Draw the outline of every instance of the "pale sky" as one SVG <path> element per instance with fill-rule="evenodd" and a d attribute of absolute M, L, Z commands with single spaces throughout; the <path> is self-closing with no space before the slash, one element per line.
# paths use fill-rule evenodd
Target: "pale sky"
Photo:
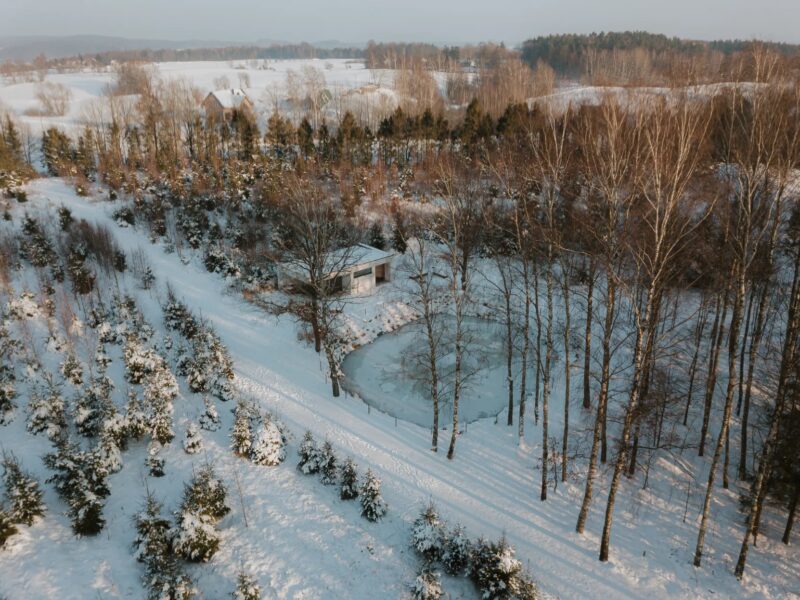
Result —
<path fill-rule="evenodd" d="M 391 0 L 82 0 L 0 0 L 0 35 L 44 34 L 49 35 L 98 34 L 136 38 L 183 40 L 196 39 L 244 42 L 260 39 L 313 42 L 333 39 L 355 43 L 375 39 L 381 41 L 427 41 L 439 43 L 457 43 L 493 40 L 513 44 L 540 34 L 638 29 L 695 39 L 758 38 L 774 41 L 800 42 L 800 0 Z"/>

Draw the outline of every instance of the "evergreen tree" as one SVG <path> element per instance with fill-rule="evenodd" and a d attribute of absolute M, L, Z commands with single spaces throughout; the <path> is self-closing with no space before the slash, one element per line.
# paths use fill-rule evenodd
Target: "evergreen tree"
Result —
<path fill-rule="evenodd" d="M 208 397 L 204 397 L 204 405 L 205 409 L 200 418 L 200 426 L 203 430 L 210 431 L 215 431 L 219 429 L 220 423 L 220 418 L 217 410 L 214 404 Z"/>
<path fill-rule="evenodd" d="M 306 117 L 304 117 L 297 129 L 297 137 L 298 145 L 303 156 L 309 157 L 314 153 L 315 149 L 313 135 L 314 135 L 312 126 Z"/>
<path fill-rule="evenodd" d="M 261 600 L 261 590 L 254 577 L 253 577 L 243 570 L 240 570 L 237 575 L 237 583 L 236 588 L 231 595 L 234 600 Z"/>
<path fill-rule="evenodd" d="M 37 480 L 32 476 L 22 470 L 18 461 L 13 455 L 6 453 L 3 458 L 5 495 L 8 506 L 8 514 L 13 522 L 31 526 L 36 517 L 43 516 L 45 512 L 45 506 L 43 502 L 43 493 Z"/>
<path fill-rule="evenodd" d="M 240 456 L 249 456 L 252 448 L 252 437 L 250 413 L 250 407 L 241 399 L 237 404 L 235 411 L 234 422 L 231 434 L 232 445 L 234 453 Z"/>
<path fill-rule="evenodd" d="M 127 436 L 132 439 L 137 440 L 141 439 L 148 431 L 148 420 L 141 401 L 134 390 L 128 391 L 128 399 L 126 407 L 125 419 L 127 426 Z"/>
<path fill-rule="evenodd" d="M 194 562 L 208 562 L 219 549 L 220 537 L 214 525 L 214 520 L 206 514 L 183 511 L 177 516 L 177 523 L 170 533 L 171 542 L 174 552 L 186 560 Z"/>
<path fill-rule="evenodd" d="M 364 483 L 360 491 L 362 514 L 366 519 L 373 522 L 381 519 L 387 511 L 387 505 L 383 499 L 380 492 L 381 481 L 368 469 L 366 474 Z"/>
<path fill-rule="evenodd" d="M 180 563 L 173 553 L 170 538 L 170 521 L 162 515 L 162 506 L 152 495 L 148 493 L 145 506 L 133 519 L 137 535 L 134 542 L 137 560 L 145 565 L 145 574 L 143 580 L 147 587 L 149 600 L 187 600 L 193 597 L 195 592 L 192 582 L 184 572 Z"/>
<path fill-rule="evenodd" d="M 426 567 L 424 567 L 417 577 L 412 588 L 412 597 L 416 600 L 438 600 L 443 597 L 443 591 L 438 573 Z"/>
<path fill-rule="evenodd" d="M 407 248 L 407 244 L 403 230 L 399 226 L 395 225 L 393 229 L 392 236 L 392 246 L 394 250 L 401 254 L 405 254 Z"/>
<path fill-rule="evenodd" d="M 19 531 L 18 530 L 10 516 L 4 509 L 2 505 L 0 505 L 0 549 L 2 549 L 8 539 Z"/>
<path fill-rule="evenodd" d="M 2 324 L 4 321 L 4 315 L 0 314 L 0 426 L 9 423 L 12 419 L 16 405 L 14 401 L 17 395 L 15 383 L 16 379 L 13 363 L 14 356 L 18 347 L 18 342 L 10 336 L 7 328 Z"/>
<path fill-rule="evenodd" d="M 444 526 L 440 519 L 432 502 L 431 501 L 414 522 L 412 529 L 411 541 L 412 545 L 417 552 L 427 562 L 434 562 L 439 560 L 442 556 L 444 548 Z"/>
<path fill-rule="evenodd" d="M 387 241 L 384 234 L 382 223 L 376 222 L 370 227 L 369 234 L 369 245 L 380 250 L 384 250 L 387 246 Z"/>
<path fill-rule="evenodd" d="M 203 448 L 203 442 L 199 428 L 196 423 L 190 423 L 187 428 L 183 445 L 184 449 L 187 454 L 198 454 Z"/>
<path fill-rule="evenodd" d="M 358 477 L 356 465 L 352 458 L 348 457 L 345 461 L 341 471 L 341 477 L 340 498 L 344 500 L 351 500 L 357 498 L 359 493 L 358 484 Z"/>
<path fill-rule="evenodd" d="M 276 424 L 271 419 L 267 417 L 262 424 L 261 429 L 252 447 L 250 456 L 252 461 L 257 464 L 269 466 L 275 466 L 284 461 L 286 456 L 283 438 L 280 430 Z"/>
<path fill-rule="evenodd" d="M 313 474 L 319 472 L 320 464 L 320 453 L 312 434 L 308 429 L 304 435 L 303 439 L 298 449 L 298 454 L 300 458 L 298 465 L 298 469 L 305 474 Z"/>
<path fill-rule="evenodd" d="M 34 434 L 45 433 L 51 441 L 59 438 L 66 427 L 66 418 L 65 403 L 58 390 L 54 385 L 49 384 L 47 392 L 33 391 L 30 397 L 28 407 L 29 414 L 27 424 L 28 431 Z"/>
<path fill-rule="evenodd" d="M 146 464 L 149 474 L 154 477 L 161 477 L 165 475 L 164 465 L 165 467 L 165 459 L 158 454 L 162 446 L 157 442 L 152 442 L 148 448 L 148 455 L 146 459 Z"/>
<path fill-rule="evenodd" d="M 460 524 L 447 534 L 441 559 L 446 573 L 452 576 L 457 576 L 462 575 L 466 572 L 472 553 L 472 545 L 469 539 L 466 535 L 464 528 Z"/>
<path fill-rule="evenodd" d="M 181 512 L 206 515 L 215 522 L 223 518 L 230 510 L 226 503 L 227 497 L 227 491 L 222 481 L 218 479 L 211 465 L 205 465 L 195 474 L 189 484 L 185 485 L 181 508 Z"/>
<path fill-rule="evenodd" d="M 338 477 L 338 468 L 336 455 L 330 442 L 326 440 L 324 443 L 320 453 L 319 464 L 320 480 L 325 485 L 336 485 Z"/>
<path fill-rule="evenodd" d="M 74 386 L 80 386 L 83 382 L 83 367 L 74 354 L 70 352 L 65 358 L 65 359 L 60 365 L 60 372 L 62 376 Z"/>
<path fill-rule="evenodd" d="M 535 600 L 536 596 L 535 588 L 528 578 L 524 575 L 520 561 L 515 558 L 513 550 L 504 537 L 497 543 L 486 542 L 482 538 L 476 543 L 471 563 L 470 577 L 484 598 L 496 600 Z"/>

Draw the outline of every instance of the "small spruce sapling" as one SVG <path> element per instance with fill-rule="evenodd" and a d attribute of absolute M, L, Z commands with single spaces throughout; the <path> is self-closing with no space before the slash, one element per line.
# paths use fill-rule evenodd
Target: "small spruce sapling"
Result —
<path fill-rule="evenodd" d="M 45 512 L 45 506 L 43 500 L 43 493 L 38 482 L 34 477 L 22 470 L 18 460 L 13 455 L 6 453 L 3 458 L 5 496 L 7 503 L 9 516 L 12 522 L 31 526 L 36 518 L 43 516 Z"/>
<path fill-rule="evenodd" d="M 250 409 L 244 401 L 240 400 L 237 404 L 234 413 L 234 422 L 231 434 L 231 441 L 233 450 L 235 454 L 245 457 L 249 456 L 253 445 L 250 414 Z"/>
<path fill-rule="evenodd" d="M 364 483 L 360 491 L 362 514 L 367 520 L 374 522 L 380 520 L 386 513 L 388 508 L 380 493 L 381 480 L 374 475 L 371 470 L 367 470 Z"/>
<path fill-rule="evenodd" d="M 235 589 L 230 596 L 235 600 L 261 600 L 261 590 L 255 578 L 242 569 L 237 573 L 237 584 Z"/>
<path fill-rule="evenodd" d="M 323 445 L 320 455 L 319 467 L 320 475 L 320 481 L 325 485 L 336 485 L 338 478 L 338 471 L 337 458 L 330 442 L 326 440 Z"/>
<path fill-rule="evenodd" d="M 298 469 L 305 474 L 313 474 L 318 472 L 320 468 L 320 453 L 311 431 L 307 430 L 304 435 L 303 439 L 298 449 L 298 454 L 300 458 L 298 465 Z"/>
<path fill-rule="evenodd" d="M 444 527 L 432 502 L 431 501 L 414 522 L 412 529 L 411 542 L 413 547 L 420 556 L 427 562 L 434 562 L 439 560 L 443 554 L 444 542 Z"/>
<path fill-rule="evenodd" d="M 196 454 L 203 450 L 203 442 L 198 425 L 194 423 L 190 423 L 186 430 L 185 437 L 183 444 L 183 448 L 187 454 Z"/>
<path fill-rule="evenodd" d="M 414 600 L 440 600 L 443 596 L 443 590 L 438 572 L 433 571 L 426 567 L 423 568 L 416 578 L 411 590 Z"/>
<path fill-rule="evenodd" d="M 251 460 L 256 464 L 268 466 L 276 466 L 285 460 L 286 454 L 282 435 L 280 430 L 274 421 L 267 416 L 264 420 L 251 450 Z"/>
<path fill-rule="evenodd" d="M 358 483 L 358 477 L 356 465 L 352 458 L 347 457 L 341 470 L 341 477 L 340 498 L 344 500 L 351 500 L 357 498 L 359 494 Z"/>
<path fill-rule="evenodd" d="M 0 549 L 4 546 L 6 542 L 10 537 L 18 532 L 17 528 L 14 524 L 9 514 L 4 509 L 2 505 L 0 505 Z"/>

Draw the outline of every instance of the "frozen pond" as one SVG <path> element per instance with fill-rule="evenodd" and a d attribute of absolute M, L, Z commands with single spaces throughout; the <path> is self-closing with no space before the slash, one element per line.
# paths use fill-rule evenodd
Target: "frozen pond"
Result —
<path fill-rule="evenodd" d="M 346 357 L 342 367 L 345 374 L 344 388 L 356 394 L 373 407 L 392 416 L 426 427 L 431 427 L 433 418 L 426 364 L 427 340 L 422 322 L 416 321 L 379 337 L 373 342 L 355 350 Z M 496 415 L 507 406 L 506 362 L 503 326 L 497 322 L 472 318 L 465 322 L 467 348 L 463 363 L 465 377 L 459 409 L 459 422 L 469 422 Z M 442 338 L 443 351 L 439 363 L 440 376 L 443 381 L 440 394 L 440 426 L 447 427 L 452 421 L 453 344 L 451 339 Z M 454 326 L 451 318 L 442 321 L 443 329 L 450 331 Z"/>

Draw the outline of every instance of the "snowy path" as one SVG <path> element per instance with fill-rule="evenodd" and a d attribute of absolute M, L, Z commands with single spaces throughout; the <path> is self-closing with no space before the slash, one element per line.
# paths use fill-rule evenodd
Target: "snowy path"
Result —
<path fill-rule="evenodd" d="M 107 225 L 126 252 L 141 247 L 146 253 L 162 290 L 168 282 L 183 301 L 211 321 L 235 360 L 238 389 L 278 414 L 298 438 L 308 428 L 319 438 L 329 438 L 341 455 L 351 454 L 363 469 L 368 465 L 382 478 L 391 513 L 385 522 L 372 526 L 359 518 L 356 506 L 339 502 L 334 490 L 295 473 L 297 439 L 293 439 L 286 464 L 266 471 L 234 458 L 225 447 L 230 415 L 208 451 L 229 480 L 236 471 L 241 478 L 249 527 L 236 523 L 237 539 L 226 539 L 214 564 L 197 569 L 200 586 L 222 586 L 243 560 L 256 569 L 263 581 L 272 581 L 275 597 L 401 597 L 414 575 L 415 561 L 407 547 L 407 527 L 428 499 L 433 499 L 445 519 L 464 523 L 470 534 L 496 538 L 504 532 L 547 595 L 563 598 L 777 598 L 800 593 L 800 583 L 790 564 L 800 562 L 797 550 L 780 548 L 767 536 L 753 553 L 746 585 L 740 586 L 730 573 L 740 538 L 740 526 L 732 520 L 737 497 L 720 489 L 714 509 L 715 525 L 709 536 L 707 561 L 700 571 L 690 565 L 690 548 L 696 532 L 695 514 L 700 492 L 696 489 L 684 524 L 685 480 L 668 479 L 669 464 L 652 476 L 651 491 L 641 492 L 639 481 L 625 482 L 617 510 L 610 563 L 600 564 L 596 557 L 605 497 L 603 485 L 598 490 L 585 537 L 573 533 L 582 490 L 580 483 L 561 485 L 546 503 L 538 501 L 539 472 L 534 469 L 541 432 L 531 421 L 526 423 L 527 445 L 519 447 L 514 428 L 488 420 L 473 424 L 459 440 L 454 462 L 428 450 L 429 431 L 380 414 L 354 398 L 331 399 L 317 354 L 298 340 L 294 322 L 269 316 L 224 291 L 222 281 L 195 264 L 183 265 L 176 254 L 166 254 L 134 229 L 119 228 L 110 217 L 110 205 L 79 198 L 58 180 L 41 180 L 31 185 L 31 205 L 68 204 L 75 216 Z M 551 412 L 559 414 L 557 387 Z M 234 514 L 229 519 L 242 518 L 234 497 Z M 0 556 L 0 574 L 8 574 L 7 567 Z M 111 513 L 118 485 L 113 480 Z M 560 434 L 557 417 L 551 434 Z M 178 451 L 176 460 L 190 460 Z"/>

